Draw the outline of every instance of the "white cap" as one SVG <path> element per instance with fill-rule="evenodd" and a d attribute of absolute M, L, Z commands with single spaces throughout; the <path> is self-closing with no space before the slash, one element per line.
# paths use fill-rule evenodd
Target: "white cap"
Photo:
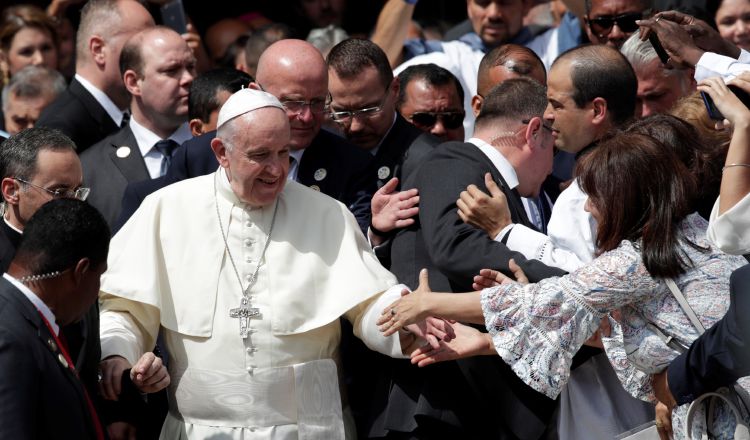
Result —
<path fill-rule="evenodd" d="M 284 111 L 284 108 L 279 100 L 275 96 L 263 91 L 248 88 L 244 88 L 231 95 L 220 109 L 217 121 L 217 129 L 233 118 L 258 109 L 266 107 L 275 107 Z"/>

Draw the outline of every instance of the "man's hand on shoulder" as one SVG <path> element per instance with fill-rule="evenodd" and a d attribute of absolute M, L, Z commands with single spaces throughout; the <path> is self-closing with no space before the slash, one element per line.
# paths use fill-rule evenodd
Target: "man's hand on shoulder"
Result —
<path fill-rule="evenodd" d="M 458 214 L 462 221 L 486 232 L 493 239 L 507 226 L 512 223 L 506 196 L 494 181 L 489 173 L 485 173 L 485 184 L 490 194 L 485 193 L 473 184 L 468 186 L 466 191 L 461 192 L 460 197 L 456 203 L 458 207 Z"/>

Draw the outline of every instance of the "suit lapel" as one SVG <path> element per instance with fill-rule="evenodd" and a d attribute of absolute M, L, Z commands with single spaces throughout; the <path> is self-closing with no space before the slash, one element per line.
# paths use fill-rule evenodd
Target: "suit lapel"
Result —
<path fill-rule="evenodd" d="M 82 104 L 89 114 L 91 118 L 97 122 L 97 127 L 101 127 L 101 133 L 111 133 L 117 130 L 118 127 L 109 115 L 91 93 L 86 90 L 80 82 L 73 78 L 69 86 L 70 93 L 76 97 Z"/>
<path fill-rule="evenodd" d="M 136 140 L 129 127 L 125 127 L 118 132 L 112 137 L 108 154 L 109 158 L 118 169 L 128 182 L 134 182 L 149 179 L 150 177 Z M 123 147 L 127 147 L 129 150 L 128 154 L 124 154 L 125 151 Z"/>

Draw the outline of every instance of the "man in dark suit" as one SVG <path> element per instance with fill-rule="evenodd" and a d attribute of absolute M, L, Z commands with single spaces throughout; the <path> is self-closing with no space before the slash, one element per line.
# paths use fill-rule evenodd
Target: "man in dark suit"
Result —
<path fill-rule="evenodd" d="M 37 124 L 58 129 L 72 139 L 78 147 L 79 153 L 105 137 L 117 131 L 123 124 L 124 113 L 127 109 L 130 98 L 123 84 L 119 66 L 120 51 L 126 40 L 136 32 L 146 27 L 154 25 L 153 19 L 146 9 L 134 0 L 91 0 L 82 8 L 80 24 L 76 36 L 76 75 L 66 90 L 42 112 Z"/>
<path fill-rule="evenodd" d="M 335 46 L 329 53 L 327 59 L 331 98 L 331 115 L 341 128 L 345 137 L 354 144 L 372 155 L 369 169 L 365 178 L 375 185 L 375 189 L 382 188 L 392 177 L 398 177 L 402 182 L 416 169 L 423 159 L 440 142 L 437 138 L 414 127 L 396 112 L 396 103 L 399 93 L 399 81 L 394 77 L 384 52 L 370 40 L 348 39 Z"/>
<path fill-rule="evenodd" d="M 101 215 L 86 203 L 75 200 L 60 199 L 52 201 L 41 207 L 29 221 L 15 257 L 0 283 L 0 363 L 4 371 L 13 372 L 0 380 L 0 438 L 57 438 L 104 439 L 104 433 L 90 397 L 77 374 L 59 328 L 80 320 L 93 305 L 98 295 L 99 278 L 105 270 L 109 238 L 109 230 Z"/>
<path fill-rule="evenodd" d="M 195 74 L 195 59 L 186 42 L 173 30 L 163 27 L 152 27 L 137 33 L 129 39 L 123 47 L 120 64 L 123 71 L 123 80 L 131 97 L 132 116 L 128 126 L 97 143 L 81 155 L 84 173 L 84 181 L 93 188 L 89 202 L 102 212 L 110 225 L 114 224 L 119 215 L 123 194 L 127 183 L 161 176 L 166 172 L 175 148 L 191 137 L 187 122 L 187 110 L 188 90 Z"/>
<path fill-rule="evenodd" d="M 473 277 L 481 268 L 492 267 L 509 274 L 508 260 L 513 258 L 531 279 L 536 280 L 565 273 L 511 251 L 499 240 L 494 240 L 483 231 L 464 224 L 456 213 L 456 200 L 469 184 L 484 186 L 485 173 L 489 173 L 507 197 L 511 215 L 516 222 L 532 227 L 521 200 L 521 196 L 529 197 L 538 195 L 542 183 L 552 168 L 554 134 L 544 125 L 543 116 L 547 103 L 544 87 L 535 82 L 524 78 L 505 81 L 486 95 L 482 111 L 477 119 L 473 138 L 465 143 L 451 142 L 440 145 L 425 161 L 423 166 L 404 184 L 410 188 L 417 188 L 420 195 L 419 217 L 415 224 L 399 231 L 393 240 L 391 253 L 392 270 L 399 280 L 412 287 L 417 287 L 419 270 L 428 267 L 431 284 L 447 291 L 461 292 L 471 290 Z M 487 357 L 451 363 L 439 369 L 418 369 L 406 362 L 394 363 L 387 395 L 387 406 L 373 427 L 372 435 L 393 438 L 434 438 L 439 435 L 460 438 L 512 438 L 535 439 L 543 435 L 554 409 L 554 402 L 524 385 L 500 359 Z"/>
<path fill-rule="evenodd" d="M 285 105 L 292 129 L 290 148 L 290 156 L 295 158 L 294 171 L 290 168 L 289 178 L 322 192 L 351 207 L 360 197 L 367 200 L 362 205 L 369 211 L 369 192 L 360 190 L 359 180 L 369 165 L 371 157 L 340 137 L 321 129 L 323 111 L 328 90 L 328 78 L 324 61 L 317 50 L 306 42 L 289 39 L 273 44 L 263 54 L 258 64 L 257 82 L 250 84 L 254 88 L 261 88 L 277 97 Z M 153 182 L 134 184 L 127 190 L 123 199 L 122 217 L 117 224 L 121 226 L 137 208 L 145 196 L 164 186 L 181 180 L 214 172 L 219 165 L 209 145 L 217 133 L 213 131 L 186 141 L 174 154 L 170 168 L 164 178 Z M 355 211 L 361 225 L 369 222 L 369 212 Z"/>

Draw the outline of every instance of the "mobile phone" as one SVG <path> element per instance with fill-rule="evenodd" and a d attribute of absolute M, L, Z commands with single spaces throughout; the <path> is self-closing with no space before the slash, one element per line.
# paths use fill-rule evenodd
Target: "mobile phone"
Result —
<path fill-rule="evenodd" d="M 702 98 L 707 110 L 708 116 L 713 120 L 721 121 L 725 119 L 721 112 L 717 108 L 711 97 L 706 92 L 700 92 Z M 750 94 L 744 90 L 734 85 L 727 85 L 728 89 L 747 107 L 750 108 Z"/>
<path fill-rule="evenodd" d="M 164 25 L 174 30 L 179 34 L 183 34 L 187 32 L 187 22 L 182 0 L 173 0 L 163 5 L 160 9 L 161 15 L 163 25 Z"/>
<path fill-rule="evenodd" d="M 706 107 L 707 113 L 710 119 L 718 121 L 723 121 L 724 117 L 721 113 L 716 107 L 712 98 L 708 94 L 704 92 L 700 92 L 700 94 Z"/>
<path fill-rule="evenodd" d="M 659 58 L 664 65 L 668 64 L 670 58 L 668 54 L 663 47 L 656 33 L 652 31 L 648 37 L 651 44 Z"/>

